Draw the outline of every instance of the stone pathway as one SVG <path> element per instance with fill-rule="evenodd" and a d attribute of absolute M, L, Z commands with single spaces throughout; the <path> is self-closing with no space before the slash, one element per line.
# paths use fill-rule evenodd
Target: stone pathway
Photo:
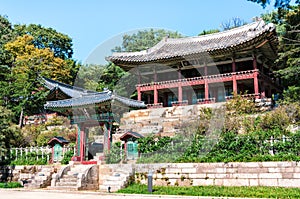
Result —
<path fill-rule="evenodd" d="M 220 199 L 222 198 L 231 199 L 227 197 L 213 197 L 191 196 L 175 196 L 155 195 L 151 195 L 129 194 L 113 194 L 96 192 L 80 191 L 73 192 L 71 191 L 55 191 L 43 190 L 39 190 L 9 189 L 0 189 L 0 192 L 1 198 L 6 199 L 39 199 L 37 198 L 48 199 L 60 198 L 67 199 L 87 199 L 85 198 L 94 199 L 149 199 L 203 199 Z M 235 198 L 233 199 L 237 199 L 239 198 Z"/>

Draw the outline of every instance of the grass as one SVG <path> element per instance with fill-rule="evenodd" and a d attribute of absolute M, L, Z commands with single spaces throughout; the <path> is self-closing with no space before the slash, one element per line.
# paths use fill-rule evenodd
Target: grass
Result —
<path fill-rule="evenodd" d="M 250 197 L 261 198 L 300 198 L 300 189 L 296 188 L 269 187 L 235 187 L 213 186 L 203 186 L 183 187 L 171 186 L 165 187 L 167 186 L 153 186 L 153 194 L 166 195 L 174 195 L 197 196 L 204 196 L 227 197 L 247 197 L 252 198 Z M 119 190 L 118 193 L 141 194 L 149 194 L 147 187 L 147 185 L 136 184 L 132 184 L 126 188 Z"/>
<path fill-rule="evenodd" d="M 18 182 L 9 182 L 7 183 L 0 183 L 0 188 L 19 188 L 23 186 Z"/>

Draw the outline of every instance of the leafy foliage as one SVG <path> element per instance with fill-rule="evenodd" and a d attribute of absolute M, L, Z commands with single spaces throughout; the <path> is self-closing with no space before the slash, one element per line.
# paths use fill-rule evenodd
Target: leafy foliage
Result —
<path fill-rule="evenodd" d="M 290 6 L 291 0 L 275 0 L 274 7 L 277 8 L 288 8 Z M 247 0 L 253 2 L 260 4 L 260 5 L 264 8 L 268 5 L 270 4 L 270 0 Z M 299 4 L 300 2 L 299 0 L 297 0 L 294 2 Z"/>
<path fill-rule="evenodd" d="M 218 29 L 212 29 L 210 30 L 203 30 L 200 34 L 199 32 L 198 36 L 212 34 L 213 33 L 217 33 L 221 31 Z"/>
<path fill-rule="evenodd" d="M 255 105 L 254 101 L 244 98 L 240 95 L 234 94 L 233 99 L 229 100 L 226 104 L 226 109 L 229 115 L 234 115 L 251 114 L 256 112 Z"/>
<path fill-rule="evenodd" d="M 6 183 L 0 183 L 0 188 L 19 188 L 23 186 L 18 182 L 8 182 Z"/>
<path fill-rule="evenodd" d="M 263 131 L 258 131 L 247 134 L 238 134 L 231 132 L 223 133 L 216 144 L 212 148 L 210 147 L 213 143 L 213 140 L 209 140 L 202 136 L 195 136 L 190 142 L 185 142 L 182 140 L 172 145 L 168 144 L 162 147 L 154 153 L 142 154 L 141 158 L 137 161 L 140 163 L 150 163 L 173 162 L 240 162 L 263 161 L 300 161 L 299 152 L 300 146 L 299 142 L 300 136 L 300 131 L 294 134 L 288 133 L 283 134 L 278 128 L 273 130 Z M 143 151 L 143 144 L 139 150 Z M 206 149 L 212 149 L 209 151 L 205 152 Z"/>
<path fill-rule="evenodd" d="M 0 107 L 0 157 L 7 153 L 7 149 L 8 149 L 13 145 L 20 144 L 21 140 L 22 141 L 20 133 L 20 129 L 12 125 L 12 119 L 11 121 L 12 116 L 12 112 L 9 110 L 1 106 Z"/>
<path fill-rule="evenodd" d="M 300 10 L 300 5 L 295 7 L 285 15 L 284 21 L 285 31 L 281 38 L 279 52 L 279 57 L 277 61 L 278 68 L 280 69 L 276 72 L 285 80 L 284 82 L 286 86 L 300 86 L 299 76 L 300 66 L 300 45 L 299 47 L 300 39 L 299 31 Z"/>
<path fill-rule="evenodd" d="M 121 148 L 121 143 L 119 142 L 114 142 L 109 152 L 105 154 L 105 162 L 108 164 L 113 164 L 120 163 L 121 159 L 121 155 L 120 155 L 122 151 L 121 152 L 120 146 Z"/>
<path fill-rule="evenodd" d="M 30 24 L 28 25 L 15 25 L 14 27 L 15 31 L 19 36 L 28 35 L 32 36 L 34 38 L 32 43 L 33 43 L 36 48 L 40 49 L 44 49 L 48 48 L 53 52 L 55 57 L 58 57 L 65 60 L 71 58 L 73 54 L 72 43 L 72 39 L 68 36 L 62 33 L 60 33 L 55 30 L 51 28 L 46 28 L 36 24 Z"/>
<path fill-rule="evenodd" d="M 299 188 L 270 187 L 252 186 L 248 187 L 244 186 L 235 187 L 223 186 L 192 186 L 188 187 L 186 186 L 182 187 L 172 186 L 154 186 L 151 194 L 164 195 L 170 195 L 201 196 L 207 196 L 226 197 L 224 198 L 230 197 L 234 197 L 257 198 L 300 198 L 300 192 Z M 137 194 L 150 194 L 147 188 L 147 185 L 133 183 L 129 186 L 125 188 L 118 191 L 118 193 Z"/>
<path fill-rule="evenodd" d="M 14 56 L 14 66 L 11 70 L 10 78 L 10 83 L 4 96 L 8 99 L 7 107 L 13 110 L 13 112 L 17 114 L 16 116 L 20 116 L 20 121 L 23 113 L 30 115 L 42 112 L 44 102 L 46 93 L 41 88 L 40 82 L 38 80 L 38 74 L 47 77 L 66 82 L 71 79 L 71 69 L 65 60 L 54 56 L 54 53 L 49 48 L 41 49 L 36 48 L 32 43 L 34 38 L 28 35 L 24 35 L 23 37 L 18 37 L 15 41 L 6 43 L 4 48 Z M 17 121 L 16 117 L 15 121 Z"/>
<path fill-rule="evenodd" d="M 177 38 L 183 37 L 182 35 L 177 32 L 168 31 L 163 29 L 153 30 L 155 29 L 152 29 L 148 30 L 138 31 L 137 33 L 130 35 L 124 34 L 123 39 L 122 46 L 118 46 L 113 49 L 113 51 L 118 52 L 131 52 L 145 50 L 151 47 L 152 47 L 162 40 L 164 37 Z"/>
<path fill-rule="evenodd" d="M 68 164 L 71 159 L 72 158 L 74 154 L 73 150 L 69 150 L 71 151 L 67 151 L 64 155 L 63 159 L 61 160 L 61 164 Z"/>
<path fill-rule="evenodd" d="M 48 164 L 48 160 L 47 155 L 44 154 L 44 157 L 42 157 L 42 154 L 38 154 L 35 152 L 27 152 L 29 153 L 25 156 L 20 157 L 20 154 L 18 158 L 10 162 L 10 165 L 46 165 Z M 38 160 L 37 158 L 38 156 Z"/>

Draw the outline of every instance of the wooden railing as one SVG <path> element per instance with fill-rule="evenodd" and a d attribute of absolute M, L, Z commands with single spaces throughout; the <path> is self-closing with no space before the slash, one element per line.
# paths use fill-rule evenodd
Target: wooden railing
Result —
<path fill-rule="evenodd" d="M 215 103 L 216 99 L 215 101 L 215 98 L 210 98 L 206 99 L 202 98 L 203 99 L 197 99 L 197 104 L 204 104 Z"/>
<path fill-rule="evenodd" d="M 181 101 L 175 101 L 171 102 L 171 105 L 174 106 L 183 106 L 188 105 L 188 100 L 185 100 Z"/>
<path fill-rule="evenodd" d="M 256 72 L 259 72 L 259 70 L 255 69 L 257 70 L 240 71 L 238 72 L 227 73 L 221 74 L 211 75 L 196 77 L 180 79 L 171 80 L 155 82 L 140 84 L 136 85 L 136 87 L 141 87 L 139 88 L 148 87 L 147 89 L 142 89 L 142 91 L 145 90 L 152 90 L 154 85 L 162 86 L 164 85 L 168 85 L 173 86 L 171 85 L 177 86 L 178 83 L 182 83 L 182 85 L 194 85 L 192 82 L 196 82 L 195 84 L 196 86 L 198 82 L 200 84 L 204 84 L 204 80 L 207 80 L 209 84 L 209 82 L 213 82 L 220 81 L 220 82 L 225 81 L 232 81 L 232 78 L 235 74 L 237 80 L 253 78 L 253 74 Z M 266 76 L 263 77 L 267 78 Z"/>
<path fill-rule="evenodd" d="M 146 105 L 148 109 L 156 108 L 160 108 L 163 107 L 163 103 L 158 103 L 154 104 L 148 104 Z"/>

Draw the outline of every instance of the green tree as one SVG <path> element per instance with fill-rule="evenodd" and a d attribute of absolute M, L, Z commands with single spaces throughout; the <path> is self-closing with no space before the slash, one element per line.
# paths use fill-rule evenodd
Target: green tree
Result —
<path fill-rule="evenodd" d="M 6 92 L 7 92 L 7 88 L 9 83 L 8 80 L 8 76 L 10 73 L 10 69 L 12 65 L 13 60 L 11 55 L 4 47 L 5 44 L 10 41 L 14 38 L 14 34 L 12 25 L 6 17 L 0 15 L 0 104 L 5 105 L 7 102 L 6 98 L 4 97 Z"/>
<path fill-rule="evenodd" d="M 55 57 L 59 57 L 63 59 L 69 59 L 72 57 L 73 53 L 72 44 L 72 40 L 69 36 L 59 32 L 51 28 L 47 28 L 40 25 L 34 24 L 30 24 L 28 25 L 15 25 L 14 28 L 17 35 L 22 36 L 26 34 L 26 35 L 30 35 L 34 38 L 32 42 L 36 48 L 43 49 L 48 48 L 52 51 L 53 51 Z"/>
<path fill-rule="evenodd" d="M 36 48 L 33 44 L 34 38 L 29 35 L 25 35 L 5 44 L 5 49 L 12 54 L 14 59 L 13 66 L 10 71 L 10 76 L 6 94 L 5 97 L 8 102 L 7 107 L 11 109 L 16 114 L 15 121 L 19 120 L 19 125 L 22 126 L 22 119 L 24 114 L 29 115 L 42 112 L 45 97 L 45 93 L 38 79 L 38 75 L 40 75 L 64 82 L 69 83 L 70 79 L 72 79 L 71 72 L 72 74 L 72 69 L 66 60 L 54 56 L 54 53 L 48 48 L 42 49 Z"/>
<path fill-rule="evenodd" d="M 199 32 L 198 36 L 210 34 L 220 32 L 220 30 L 218 29 L 212 29 L 210 30 L 203 30 L 200 34 Z"/>
<path fill-rule="evenodd" d="M 176 32 L 168 31 L 163 29 L 153 30 L 155 29 L 152 29 L 148 30 L 138 31 L 137 33 L 130 35 L 124 34 L 123 39 L 122 46 L 118 46 L 113 49 L 113 51 L 118 52 L 131 52 L 145 50 L 151 47 L 152 47 L 162 40 L 164 37 L 177 38 L 183 37 L 180 33 Z"/>
<path fill-rule="evenodd" d="M 93 90 L 95 91 L 99 90 L 99 83 L 101 80 L 101 75 L 107 66 L 99 65 L 95 65 L 91 64 L 89 65 L 83 65 L 81 66 L 79 71 L 78 71 L 76 80 L 75 85 L 76 86 L 84 88 L 89 90 Z"/>
<path fill-rule="evenodd" d="M 275 70 L 275 74 L 283 80 L 283 86 L 285 87 L 284 96 L 289 102 L 294 101 L 298 101 L 300 92 L 300 83 L 299 79 L 300 69 L 300 37 L 299 33 L 300 31 L 299 27 L 300 13 L 300 5 L 284 10 L 280 12 L 277 10 L 267 14 L 261 16 L 267 22 L 271 22 L 276 24 L 276 30 L 279 36 L 278 58 L 276 61 Z"/>
<path fill-rule="evenodd" d="M 300 79 L 299 81 L 300 73 L 300 28 L 299 24 L 300 18 L 300 5 L 295 7 L 286 14 L 284 21 L 285 31 L 281 38 L 280 42 L 279 53 L 279 57 L 277 63 L 279 70 L 276 72 L 285 80 L 284 83 L 285 86 L 295 86 L 300 87 Z"/>
<path fill-rule="evenodd" d="M 275 0 L 274 7 L 277 8 L 288 8 L 290 6 L 291 2 L 291 0 Z M 247 0 L 249 1 L 260 4 L 264 9 L 267 5 L 271 4 L 270 3 L 270 0 Z M 295 3 L 298 4 L 300 3 L 300 1 L 298 0 L 296 0 Z"/>
<path fill-rule="evenodd" d="M 4 107 L 0 106 L 0 157 L 3 156 L 4 156 L 8 153 L 8 149 L 12 146 L 18 146 L 22 141 L 22 137 L 20 131 L 20 129 L 13 125 L 12 122 L 11 117 L 12 119 L 12 112 Z M 1 163 L 1 158 L 0 161 Z"/>

